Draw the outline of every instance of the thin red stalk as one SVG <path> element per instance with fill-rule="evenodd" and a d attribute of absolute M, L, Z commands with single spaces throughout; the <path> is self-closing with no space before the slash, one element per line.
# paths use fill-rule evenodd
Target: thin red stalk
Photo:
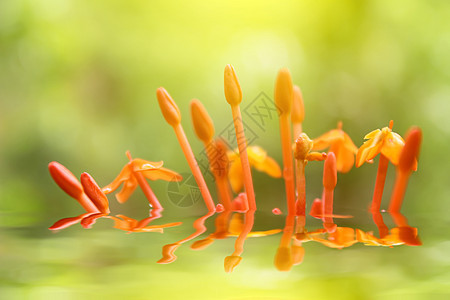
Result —
<path fill-rule="evenodd" d="M 244 178 L 244 185 L 247 196 L 248 205 L 250 210 L 256 210 L 256 206 L 254 189 L 249 161 L 247 153 L 247 142 L 245 136 L 241 113 L 240 110 L 239 105 L 231 105 L 234 123 L 237 141 Z"/>
<path fill-rule="evenodd" d="M 178 140 L 184 154 L 192 172 L 197 184 L 199 188 L 208 210 L 214 212 L 215 208 L 214 202 L 211 196 L 208 188 L 202 174 L 194 155 L 188 141 L 181 124 L 176 124 L 178 125 L 173 126 Z"/>
<path fill-rule="evenodd" d="M 288 214 L 295 215 L 295 192 L 294 173 L 293 164 L 292 143 L 290 126 L 289 121 L 289 114 L 284 113 L 280 115 L 280 124 L 281 140 L 283 163 L 284 168 L 283 172 L 283 176 L 285 181 L 286 199 L 287 197 Z"/>
<path fill-rule="evenodd" d="M 405 192 L 407 187 L 408 181 L 410 174 L 410 172 L 405 172 L 401 170 L 398 170 L 396 180 L 389 207 L 389 212 L 399 212 L 401 208 Z"/>
<path fill-rule="evenodd" d="M 132 161 L 133 160 L 129 151 L 126 152 L 128 158 L 129 158 L 130 162 L 129 166 L 130 170 L 132 173 L 136 178 L 138 183 L 144 194 L 148 200 L 152 208 L 160 210 L 163 209 L 162 205 L 161 205 L 153 191 L 149 185 L 145 178 L 141 173 L 137 172 L 135 172 L 133 168 Z"/>
<path fill-rule="evenodd" d="M 302 216 L 304 217 L 306 213 L 306 201 L 305 180 L 305 165 L 304 161 L 298 160 L 297 159 L 296 170 L 296 181 L 297 195 L 296 212 L 297 216 Z"/>
<path fill-rule="evenodd" d="M 372 211 L 372 216 L 373 220 L 376 225 L 378 229 L 380 238 L 383 238 L 389 234 L 389 230 L 387 226 L 385 224 L 383 220 L 383 218 L 380 212 L 378 211 Z"/>
<path fill-rule="evenodd" d="M 378 168 L 375 186 L 372 202 L 370 209 L 372 212 L 381 210 L 380 209 L 380 207 L 382 199 L 385 182 L 387 173 L 389 160 L 388 161 L 387 157 L 380 153 L 379 163 Z"/>

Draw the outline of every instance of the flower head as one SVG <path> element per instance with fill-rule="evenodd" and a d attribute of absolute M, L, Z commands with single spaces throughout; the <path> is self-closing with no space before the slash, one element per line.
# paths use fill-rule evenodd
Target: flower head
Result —
<path fill-rule="evenodd" d="M 358 149 L 356 157 L 356 167 L 359 167 L 366 162 L 371 160 L 381 153 L 388 158 L 390 162 L 394 165 L 398 165 L 399 161 L 400 154 L 403 148 L 405 143 L 402 137 L 398 134 L 392 131 L 392 126 L 393 122 L 391 121 L 389 127 L 385 127 L 381 129 L 377 129 L 369 133 L 363 138 L 368 140 L 364 142 L 362 146 Z"/>
<path fill-rule="evenodd" d="M 338 128 L 330 131 L 324 134 L 313 140 L 314 145 L 312 150 L 319 150 L 329 148 L 329 152 L 335 153 L 336 157 L 336 162 L 337 170 L 342 173 L 348 172 L 353 166 L 355 159 L 355 154 L 357 153 L 358 149 L 353 142 L 347 133 L 342 130 L 342 122 L 338 122 Z"/>
<path fill-rule="evenodd" d="M 115 195 L 118 202 L 123 203 L 127 201 L 138 185 L 138 180 L 137 175 L 140 174 L 144 177 L 151 180 L 180 181 L 182 180 L 181 175 L 171 170 L 162 167 L 163 163 L 162 161 L 156 162 L 147 161 L 142 159 L 137 158 L 135 159 L 130 159 L 130 162 L 125 165 L 117 177 L 108 185 L 102 189 L 105 194 L 113 193 L 123 182 L 123 186 L 120 192 Z M 130 155 L 128 151 L 126 155 Z"/>

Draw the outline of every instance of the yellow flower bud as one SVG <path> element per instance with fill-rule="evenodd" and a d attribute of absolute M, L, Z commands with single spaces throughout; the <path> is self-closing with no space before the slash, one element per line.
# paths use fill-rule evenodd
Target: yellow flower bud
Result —
<path fill-rule="evenodd" d="M 234 105 L 239 105 L 242 100 L 242 92 L 238 78 L 232 65 L 228 64 L 225 68 L 224 75 L 224 87 L 225 97 L 228 103 L 233 106 Z"/>
<path fill-rule="evenodd" d="M 275 90 L 275 102 L 277 106 L 281 111 L 281 114 L 290 113 L 293 100 L 293 86 L 291 76 L 289 70 L 285 68 L 279 71 L 276 81 Z"/>
<path fill-rule="evenodd" d="M 294 86 L 293 91 L 293 101 L 291 113 L 291 119 L 292 123 L 303 123 L 305 114 L 302 93 L 299 87 L 298 86 Z"/>
<path fill-rule="evenodd" d="M 191 112 L 191 116 L 193 123 L 194 129 L 197 136 L 200 140 L 206 143 L 210 142 L 213 138 L 214 134 L 214 126 L 212 121 L 206 110 L 200 101 L 196 99 L 193 99 L 190 104 Z"/>
<path fill-rule="evenodd" d="M 162 87 L 159 87 L 156 92 L 157 96 L 158 102 L 163 115 L 165 119 L 171 126 L 175 126 L 178 125 L 181 121 L 181 114 L 176 104 L 168 92 Z"/>

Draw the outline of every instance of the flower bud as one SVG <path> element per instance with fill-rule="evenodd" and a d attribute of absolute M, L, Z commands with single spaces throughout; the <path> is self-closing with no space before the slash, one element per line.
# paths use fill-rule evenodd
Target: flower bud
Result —
<path fill-rule="evenodd" d="M 298 86 L 294 86 L 293 91 L 293 101 L 291 113 L 291 119 L 292 123 L 303 123 L 305 114 L 302 93 L 299 87 Z"/>
<path fill-rule="evenodd" d="M 225 68 L 224 75 L 224 87 L 225 97 L 228 103 L 233 106 L 235 105 L 239 105 L 242 100 L 242 92 L 238 78 L 232 65 L 228 64 Z"/>
<path fill-rule="evenodd" d="M 289 70 L 285 68 L 279 71 L 276 81 L 275 88 L 275 102 L 277 106 L 281 111 L 281 114 L 290 113 L 293 100 L 293 86 L 291 76 Z"/>
<path fill-rule="evenodd" d="M 168 92 L 162 87 L 158 88 L 156 93 L 158 102 L 163 115 L 165 119 L 171 126 L 175 126 L 179 124 L 181 121 L 181 114 L 176 104 Z"/>
<path fill-rule="evenodd" d="M 206 110 L 200 101 L 196 99 L 193 99 L 190 104 L 191 112 L 191 116 L 193 123 L 194 129 L 197 136 L 200 140 L 206 143 L 210 142 L 213 138 L 214 134 L 214 126 L 212 121 Z"/>

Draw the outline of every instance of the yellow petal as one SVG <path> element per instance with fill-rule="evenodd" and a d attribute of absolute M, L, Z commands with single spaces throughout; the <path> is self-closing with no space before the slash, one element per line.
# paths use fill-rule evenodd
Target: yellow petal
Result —
<path fill-rule="evenodd" d="M 341 143 L 334 146 L 330 147 L 330 152 L 334 152 L 336 156 L 336 168 L 338 172 L 345 173 L 349 171 L 350 171 L 354 164 L 355 158 L 354 152 L 345 147 L 346 146 L 342 143 Z"/>
<path fill-rule="evenodd" d="M 404 141 L 402 137 L 396 133 L 394 132 L 390 132 L 386 137 L 381 152 L 384 156 L 386 156 L 393 165 L 398 165 L 399 161 L 400 154 L 404 146 Z"/>

